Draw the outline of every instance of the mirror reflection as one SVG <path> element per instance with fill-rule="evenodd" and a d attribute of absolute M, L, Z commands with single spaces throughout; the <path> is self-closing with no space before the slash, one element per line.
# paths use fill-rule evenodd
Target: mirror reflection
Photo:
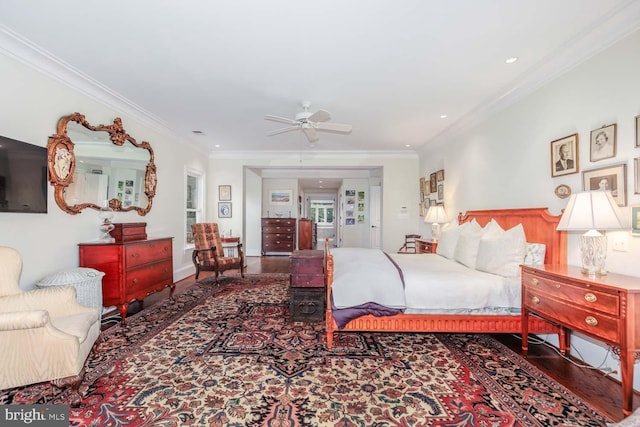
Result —
<path fill-rule="evenodd" d="M 139 143 L 124 131 L 120 119 L 116 118 L 113 125 L 91 126 L 80 113 L 75 113 L 60 119 L 57 134 L 49 138 L 49 172 L 51 184 L 55 186 L 56 203 L 68 213 L 75 214 L 87 207 L 97 209 L 108 204 L 113 209 L 117 211 L 135 210 L 141 215 L 145 215 L 150 210 L 156 186 L 156 170 L 151 145 L 147 142 Z"/>

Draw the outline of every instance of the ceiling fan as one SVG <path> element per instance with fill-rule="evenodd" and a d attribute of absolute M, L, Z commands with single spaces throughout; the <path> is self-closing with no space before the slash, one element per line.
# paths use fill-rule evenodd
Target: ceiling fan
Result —
<path fill-rule="evenodd" d="M 347 124 L 330 123 L 326 123 L 331 117 L 330 113 L 324 110 L 318 110 L 313 113 L 309 111 L 310 103 L 306 101 L 302 103 L 304 111 L 297 114 L 295 119 L 291 119 L 273 115 L 265 115 L 265 119 L 288 124 L 289 126 L 268 132 L 267 135 L 272 136 L 278 134 L 301 129 L 311 144 L 318 141 L 317 131 L 325 131 L 348 134 L 352 132 L 352 126 Z"/>

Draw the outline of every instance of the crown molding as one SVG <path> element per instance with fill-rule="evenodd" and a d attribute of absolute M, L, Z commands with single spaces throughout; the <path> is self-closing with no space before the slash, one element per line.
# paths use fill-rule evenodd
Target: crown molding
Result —
<path fill-rule="evenodd" d="M 418 159 L 418 153 L 414 151 L 355 151 L 306 151 L 302 152 L 298 151 L 230 151 L 210 152 L 209 158 L 214 159 L 266 159 L 271 160 L 276 159 L 280 160 L 284 163 L 289 163 L 294 160 L 299 163 L 310 160 L 322 160 L 326 159 L 330 160 L 341 159 L 357 160 L 378 159 Z"/>

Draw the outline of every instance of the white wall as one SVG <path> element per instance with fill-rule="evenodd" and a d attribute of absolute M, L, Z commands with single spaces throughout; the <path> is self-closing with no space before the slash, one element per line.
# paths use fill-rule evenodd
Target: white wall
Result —
<path fill-rule="evenodd" d="M 640 81 L 637 76 L 640 65 L 640 31 L 611 47 L 478 125 L 455 136 L 442 141 L 421 153 L 420 171 L 423 176 L 442 168 L 445 169 L 445 206 L 453 220 L 458 212 L 471 209 L 537 207 L 548 207 L 552 213 L 559 214 L 568 202 L 553 195 L 555 187 L 562 183 L 570 186 L 573 192 L 582 191 L 582 171 L 622 163 L 627 164 L 627 183 L 628 205 L 640 203 L 640 195 L 634 193 L 634 158 L 640 156 L 640 149 L 634 147 L 634 117 L 640 114 Z M 550 141 L 578 132 L 579 136 L 579 173 L 551 178 Z M 618 132 L 616 158 L 591 163 L 589 153 L 590 131 L 617 122 Z M 607 265 L 609 271 L 640 277 L 640 267 L 637 261 L 640 251 L 640 238 L 630 237 L 630 252 L 615 252 L 609 247 Z M 618 362 L 610 357 L 605 360 L 606 347 L 578 337 L 572 341 L 573 354 L 596 367 L 604 361 L 604 366 L 619 370 Z M 577 235 L 569 235 L 568 262 L 573 265 L 580 265 Z M 635 389 L 640 387 L 640 375 L 635 374 Z M 428 226 L 422 225 L 423 236 L 429 233 Z"/>
<path fill-rule="evenodd" d="M 77 111 L 85 115 L 91 124 L 111 124 L 115 117 L 121 117 L 125 130 L 138 141 L 147 140 L 154 148 L 158 175 L 157 193 L 150 213 L 143 217 L 133 212 L 115 214 L 114 222 L 147 222 L 148 237 L 174 237 L 174 278 L 177 280 L 193 272 L 189 251 L 184 251 L 184 167 L 188 166 L 205 171 L 208 165 L 203 153 L 182 143 L 167 130 L 141 121 L 112 106 L 108 106 L 4 54 L 0 54 L 0 91 L 3 100 L 0 104 L 0 135 L 46 147 L 49 136 L 55 134 L 58 118 Z M 78 266 L 78 243 L 98 240 L 101 234 L 98 229 L 99 221 L 97 211 L 88 209 L 77 215 L 71 215 L 62 211 L 55 203 L 52 187 L 48 187 L 48 214 L 0 213 L 0 245 L 14 247 L 21 253 L 23 260 L 23 270 L 20 282 L 22 288 L 29 289 L 41 278 L 62 269 Z"/>

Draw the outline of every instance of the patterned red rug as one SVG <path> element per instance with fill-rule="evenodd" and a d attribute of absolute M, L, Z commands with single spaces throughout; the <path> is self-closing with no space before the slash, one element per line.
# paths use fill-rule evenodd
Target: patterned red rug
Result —
<path fill-rule="evenodd" d="M 81 407 L 70 411 L 72 426 L 387 426 L 605 426 L 606 419 L 505 346 L 486 335 L 434 334 L 339 334 L 331 352 L 326 350 L 323 323 L 301 323 L 288 321 L 288 275 L 256 275 L 243 278 L 225 277 L 218 287 L 207 281 L 195 285 L 176 297 L 174 302 L 164 301 L 128 318 L 126 328 L 115 325 L 103 333 L 103 340 L 88 359 L 86 377 L 81 390 L 86 395 Z M 64 403 L 67 396 L 52 386 L 42 384 L 0 392 L 0 403 Z"/>

